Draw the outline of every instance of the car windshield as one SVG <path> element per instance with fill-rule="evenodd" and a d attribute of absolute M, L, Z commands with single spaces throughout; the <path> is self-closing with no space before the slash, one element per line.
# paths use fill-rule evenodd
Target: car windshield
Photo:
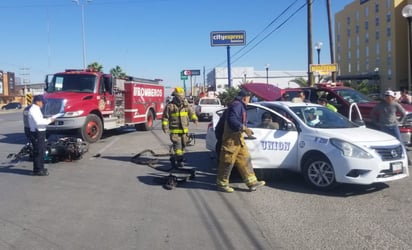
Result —
<path fill-rule="evenodd" d="M 344 89 L 340 90 L 336 90 L 336 93 L 348 102 L 351 103 L 367 103 L 373 101 L 373 100 L 360 92 L 353 89 Z"/>
<path fill-rule="evenodd" d="M 291 109 L 300 119 L 304 123 L 308 126 L 312 127 L 329 129 L 342 128 L 349 128 L 358 127 L 356 125 L 340 114 L 329 109 L 324 107 L 316 106 L 301 106 L 297 107 L 291 107 Z"/>
<path fill-rule="evenodd" d="M 95 75 L 85 74 L 63 74 L 61 75 L 54 75 L 52 82 L 48 86 L 47 92 L 66 92 L 64 91 L 71 92 L 82 92 L 93 93 L 95 89 L 96 81 L 97 77 Z"/>

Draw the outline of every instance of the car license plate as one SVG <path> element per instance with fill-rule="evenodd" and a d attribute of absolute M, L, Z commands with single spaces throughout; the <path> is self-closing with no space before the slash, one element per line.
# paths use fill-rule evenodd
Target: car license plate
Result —
<path fill-rule="evenodd" d="M 394 162 L 396 163 L 392 163 L 390 164 L 391 170 L 394 173 L 402 173 L 403 171 L 403 166 L 402 162 Z"/>

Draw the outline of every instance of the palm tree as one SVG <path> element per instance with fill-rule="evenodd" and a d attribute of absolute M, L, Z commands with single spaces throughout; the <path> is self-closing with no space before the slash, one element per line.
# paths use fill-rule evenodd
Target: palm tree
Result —
<path fill-rule="evenodd" d="M 100 64 L 96 62 L 94 62 L 90 64 L 87 67 L 87 69 L 92 70 L 99 72 L 103 72 L 102 69 L 103 71 L 103 66 Z"/>
<path fill-rule="evenodd" d="M 309 85 L 308 81 L 302 77 L 298 77 L 300 78 L 296 78 L 290 81 L 293 82 L 297 84 L 301 87 L 308 87 Z"/>
<path fill-rule="evenodd" d="M 115 78 L 126 78 L 127 76 L 125 72 L 124 73 L 121 67 L 117 65 L 116 67 L 111 69 L 110 72 Z"/>

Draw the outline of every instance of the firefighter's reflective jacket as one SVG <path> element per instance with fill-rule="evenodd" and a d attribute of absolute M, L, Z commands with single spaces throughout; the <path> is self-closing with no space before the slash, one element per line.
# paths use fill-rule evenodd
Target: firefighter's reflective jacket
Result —
<path fill-rule="evenodd" d="M 183 99 L 180 103 L 176 97 L 169 103 L 168 103 L 164 111 L 162 121 L 162 126 L 163 130 L 168 129 L 171 134 L 185 134 L 189 132 L 189 123 L 192 119 L 192 121 L 197 121 L 198 119 L 194 111 L 190 106 L 187 100 Z"/>

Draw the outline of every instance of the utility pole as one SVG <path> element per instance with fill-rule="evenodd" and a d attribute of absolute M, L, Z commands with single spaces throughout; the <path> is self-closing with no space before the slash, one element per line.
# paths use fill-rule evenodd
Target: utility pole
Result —
<path fill-rule="evenodd" d="M 27 101 L 26 97 L 27 93 L 27 84 L 31 83 L 30 82 L 30 74 L 29 72 L 30 68 L 24 67 L 20 68 L 21 72 L 22 71 L 20 75 L 22 76 L 22 78 L 24 86 L 23 95 L 24 101 L 24 105 L 27 106 Z"/>
<path fill-rule="evenodd" d="M 329 37 L 329 44 L 330 50 L 331 64 L 335 64 L 334 49 L 333 37 L 332 28 L 331 13 L 331 9 L 330 0 L 326 0 L 327 6 L 328 21 Z M 332 72 L 332 82 L 336 82 L 336 76 L 337 72 Z"/>
<path fill-rule="evenodd" d="M 312 42 L 312 0 L 307 0 L 307 19 L 308 17 L 307 24 L 308 44 L 308 85 L 311 86 L 313 85 L 313 72 L 311 72 L 311 70 L 310 66 L 313 62 Z"/>

